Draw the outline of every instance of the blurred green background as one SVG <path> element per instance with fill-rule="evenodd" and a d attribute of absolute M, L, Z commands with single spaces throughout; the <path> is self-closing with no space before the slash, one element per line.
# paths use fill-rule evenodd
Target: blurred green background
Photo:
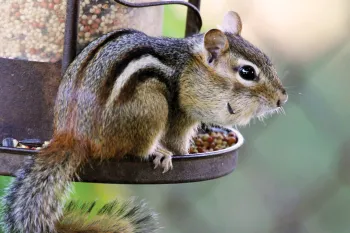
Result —
<path fill-rule="evenodd" d="M 276 0 L 262 1 L 257 0 L 211 1 L 202 1 L 201 11 L 204 23 L 203 32 L 221 23 L 222 17 L 227 10 L 235 10 L 240 14 L 243 21 L 243 36 L 261 48 L 272 58 L 289 93 L 289 100 L 285 107 L 286 114 L 272 116 L 264 122 L 252 122 L 250 126 L 239 129 L 247 141 L 240 151 L 238 167 L 232 174 L 220 179 L 198 183 L 167 185 L 125 185 L 75 184 L 75 192 L 72 198 L 84 200 L 99 200 L 103 202 L 119 197 L 125 199 L 131 196 L 137 196 L 148 201 L 153 208 L 160 213 L 160 222 L 164 228 L 159 232 L 166 233 L 340 233 L 350 233 L 350 125 L 348 120 L 350 116 L 350 76 L 348 71 L 350 63 L 350 2 L 346 0 L 309 0 L 305 1 L 285 0 Z M 186 8 L 181 6 L 166 6 L 164 13 L 164 36 L 183 37 L 185 28 Z M 0 177 L 0 191 L 9 183 L 10 177 Z"/>

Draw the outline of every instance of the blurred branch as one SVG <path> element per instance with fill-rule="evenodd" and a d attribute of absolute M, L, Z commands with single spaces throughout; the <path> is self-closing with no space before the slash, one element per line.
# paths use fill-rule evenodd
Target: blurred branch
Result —
<path fill-rule="evenodd" d="M 302 225 L 306 219 L 321 209 L 325 203 L 335 196 L 343 184 L 350 185 L 350 140 L 349 140 L 343 144 L 343 145 L 339 152 L 339 156 L 333 172 L 330 176 L 321 176 L 314 185 L 307 188 L 294 203 L 290 201 L 286 205 L 282 207 L 280 212 L 277 216 L 275 227 L 273 229 L 273 233 L 299 233 L 306 232 Z"/>
<path fill-rule="evenodd" d="M 182 187 L 181 189 L 175 187 L 166 198 L 164 203 L 164 207 L 169 213 L 169 217 L 174 225 L 178 232 L 216 232 L 215 224 L 206 220 L 197 210 L 196 206 L 196 197 L 193 197 L 193 195 L 187 195 L 192 192 L 187 192 L 187 194 L 183 191 L 186 189 Z"/>

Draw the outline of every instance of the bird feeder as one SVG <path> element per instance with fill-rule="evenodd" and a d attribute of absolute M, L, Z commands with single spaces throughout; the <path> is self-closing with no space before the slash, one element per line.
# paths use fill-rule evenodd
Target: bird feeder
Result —
<path fill-rule="evenodd" d="M 153 36 L 160 36 L 162 27 L 162 5 L 171 4 L 180 4 L 188 7 L 185 36 L 189 36 L 199 32 L 202 22 L 199 12 L 200 0 L 147 2 L 141 0 L 135 3 L 119 0 L 50 0 L 6 0 L 0 7 L 1 12 L 7 12 L 0 27 L 0 139 L 9 138 L 24 139 L 20 142 L 27 144 L 41 144 L 52 137 L 52 126 L 54 101 L 62 74 L 75 57 L 89 42 L 105 33 L 124 27 L 134 28 Z M 85 167 L 80 175 L 81 181 L 86 182 L 110 183 L 146 184 L 179 183 L 201 181 L 217 178 L 231 173 L 235 168 L 238 154 L 238 150 L 243 143 L 243 137 L 237 130 L 216 128 L 213 131 L 232 132 L 236 135 L 237 143 L 230 147 L 212 152 L 173 156 L 174 169 L 164 174 L 161 169 L 153 169 L 152 161 L 147 162 L 141 161 L 134 157 L 127 157 L 118 161 L 113 159 Z M 27 157 L 34 156 L 38 152 L 34 150 L 21 149 L 1 144 L 0 149 L 0 175 L 13 176 L 22 165 Z"/>

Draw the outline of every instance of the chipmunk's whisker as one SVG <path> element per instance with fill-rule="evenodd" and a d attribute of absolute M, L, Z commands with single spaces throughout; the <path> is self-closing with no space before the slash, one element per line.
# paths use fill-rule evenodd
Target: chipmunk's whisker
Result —
<path fill-rule="evenodd" d="M 285 70 L 282 75 L 280 79 L 282 80 L 286 78 L 290 75 L 290 72 L 287 70 Z"/>
<path fill-rule="evenodd" d="M 296 88 L 298 86 L 284 86 L 285 89 L 288 90 L 291 88 Z"/>
<path fill-rule="evenodd" d="M 286 113 L 283 107 L 281 107 L 281 111 L 285 116 L 286 114 Z"/>

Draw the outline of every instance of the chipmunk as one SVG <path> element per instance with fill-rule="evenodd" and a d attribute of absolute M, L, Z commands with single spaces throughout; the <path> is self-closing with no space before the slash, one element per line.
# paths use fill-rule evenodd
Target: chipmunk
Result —
<path fill-rule="evenodd" d="M 187 154 L 190 141 L 200 123 L 220 125 L 246 125 L 252 118 L 262 116 L 281 107 L 287 100 L 287 94 L 269 57 L 241 36 L 242 24 L 238 14 L 230 10 L 225 16 L 220 29 L 212 29 L 203 34 L 199 34 L 182 39 L 150 37 L 139 31 L 128 29 L 119 30 L 106 34 L 92 42 L 79 54 L 66 71 L 59 88 L 55 105 L 54 132 L 52 142 L 18 172 L 17 177 L 8 190 L 4 200 L 3 220 L 5 232 L 65 233 L 80 232 L 98 232 L 149 233 L 155 230 L 152 214 L 139 214 L 136 218 L 137 211 L 130 211 L 126 214 L 118 217 L 112 214 L 93 220 L 87 220 L 76 214 L 63 215 L 63 202 L 71 181 L 82 166 L 92 159 L 104 160 L 114 157 L 120 158 L 127 154 L 147 158 L 151 155 L 156 156 L 153 160 L 155 167 L 162 167 L 166 173 L 172 171 L 172 154 Z M 124 221 L 129 227 L 120 229 L 120 221 Z M 89 223 L 79 223 L 80 219 Z M 135 208 L 142 213 L 142 208 Z"/>

